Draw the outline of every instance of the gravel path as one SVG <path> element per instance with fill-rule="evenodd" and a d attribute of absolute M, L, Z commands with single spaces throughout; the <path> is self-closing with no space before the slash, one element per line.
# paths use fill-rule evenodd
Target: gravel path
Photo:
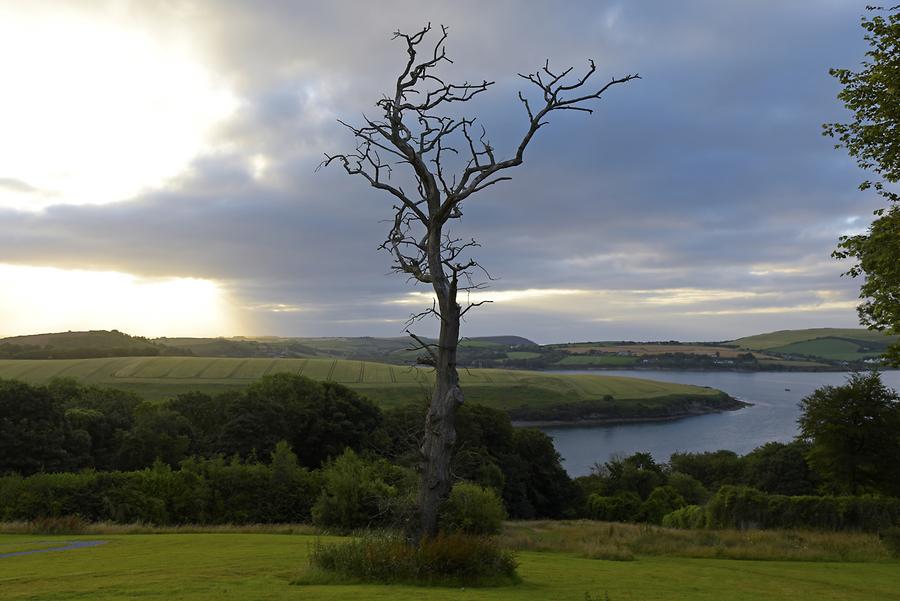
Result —
<path fill-rule="evenodd" d="M 82 548 L 86 548 L 98 546 L 106 543 L 108 541 L 100 540 L 91 540 L 87 541 L 74 541 L 69 543 L 64 546 L 38 549 L 7 553 L 0 553 L 0 558 L 2 558 L 40 553 L 49 552 L 64 551 Z"/>

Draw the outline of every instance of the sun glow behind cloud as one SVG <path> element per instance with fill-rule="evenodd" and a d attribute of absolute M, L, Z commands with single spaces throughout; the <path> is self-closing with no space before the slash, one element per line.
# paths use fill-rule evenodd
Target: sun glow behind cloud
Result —
<path fill-rule="evenodd" d="M 36 210 L 52 204 L 99 204 L 126 199 L 181 172 L 206 144 L 215 126 L 236 108 L 236 99 L 213 78 L 187 46 L 154 38 L 143 31 L 60 11 L 52 14 L 22 14 L 0 8 L 0 71 L 3 75 L 3 95 L 0 122 L 0 207 Z"/>
<path fill-rule="evenodd" d="M 0 264 L 0 336 L 79 329 L 118 329 L 131 334 L 153 336 L 216 336 L 239 332 L 241 328 L 232 312 L 226 294 L 217 283 L 207 280 L 187 278 L 144 279 L 129 274 L 8 265 Z"/>

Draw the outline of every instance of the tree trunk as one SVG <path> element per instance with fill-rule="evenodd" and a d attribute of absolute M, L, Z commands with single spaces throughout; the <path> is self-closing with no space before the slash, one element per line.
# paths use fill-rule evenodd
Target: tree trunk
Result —
<path fill-rule="evenodd" d="M 423 443 L 421 449 L 421 474 L 418 504 L 420 519 L 419 539 L 435 537 L 438 530 L 438 516 L 441 505 L 451 490 L 450 467 L 455 439 L 455 411 L 463 401 L 456 364 L 460 325 L 460 308 L 456 301 L 455 283 L 444 280 L 444 286 L 435 285 L 440 307 L 441 324 L 436 362 L 435 387 L 426 417 Z"/>

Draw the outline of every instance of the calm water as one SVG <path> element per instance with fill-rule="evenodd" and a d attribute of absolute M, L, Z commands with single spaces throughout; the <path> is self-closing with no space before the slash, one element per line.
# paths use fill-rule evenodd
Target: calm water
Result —
<path fill-rule="evenodd" d="M 713 387 L 724 391 L 734 397 L 755 404 L 742 410 L 680 419 L 675 421 L 567 428 L 543 428 L 554 439 L 556 447 L 564 459 L 564 466 L 572 476 L 586 475 L 594 463 L 605 461 L 615 454 L 627 455 L 639 451 L 650 451 L 658 461 L 666 461 L 674 451 L 694 452 L 727 449 L 743 454 L 768 441 L 788 442 L 797 434 L 798 402 L 822 385 L 839 385 L 845 382 L 846 374 L 839 373 L 805 372 L 694 372 L 607 370 L 603 371 L 570 371 L 554 373 L 584 373 L 626 376 Z M 900 370 L 882 373 L 884 384 L 900 390 Z"/>

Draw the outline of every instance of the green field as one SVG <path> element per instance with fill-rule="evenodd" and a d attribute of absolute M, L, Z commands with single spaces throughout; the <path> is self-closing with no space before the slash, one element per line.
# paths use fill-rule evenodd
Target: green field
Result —
<path fill-rule="evenodd" d="M 166 534 L 86 536 L 0 535 L 0 553 L 29 549 L 47 542 L 97 539 L 109 541 L 100 547 L 0 558 L 0 597 L 5 601 L 146 600 L 227 601 L 382 599 L 393 601 L 415 600 L 582 601 L 607 597 L 612 601 L 796 601 L 804 598 L 820 601 L 900 601 L 900 564 L 896 561 L 856 563 L 840 562 L 764 561 L 639 556 L 633 561 L 610 561 L 584 558 L 572 553 L 523 551 L 519 553 L 521 585 L 476 589 L 375 585 L 291 585 L 307 571 L 312 536 L 267 534 L 222 534 Z"/>
<path fill-rule="evenodd" d="M 858 328 L 845 329 L 833 328 L 821 328 L 801 330 L 785 330 L 737 339 L 729 344 L 745 349 L 788 355 L 814 357 L 837 361 L 857 361 L 883 354 L 888 345 L 900 340 L 899 336 L 887 336 L 879 332 Z"/>
<path fill-rule="evenodd" d="M 117 358 L 55 360 L 0 360 L 0 378 L 18 379 L 33 383 L 45 383 L 56 377 L 71 377 L 86 383 L 132 390 L 149 399 L 161 399 L 189 390 L 201 390 L 213 393 L 245 386 L 264 375 L 278 373 L 293 373 L 319 380 L 328 380 L 344 384 L 387 406 L 426 399 L 433 377 L 430 370 L 371 362 L 315 358 L 299 359 L 178 357 L 124 357 Z M 718 391 L 707 388 L 631 378 L 594 375 L 563 375 L 529 371 L 490 369 L 463 369 L 459 372 L 468 401 L 507 410 L 527 406 L 541 406 L 599 399 L 608 394 L 618 400 L 638 399 L 648 401 L 681 395 L 720 395 Z"/>

